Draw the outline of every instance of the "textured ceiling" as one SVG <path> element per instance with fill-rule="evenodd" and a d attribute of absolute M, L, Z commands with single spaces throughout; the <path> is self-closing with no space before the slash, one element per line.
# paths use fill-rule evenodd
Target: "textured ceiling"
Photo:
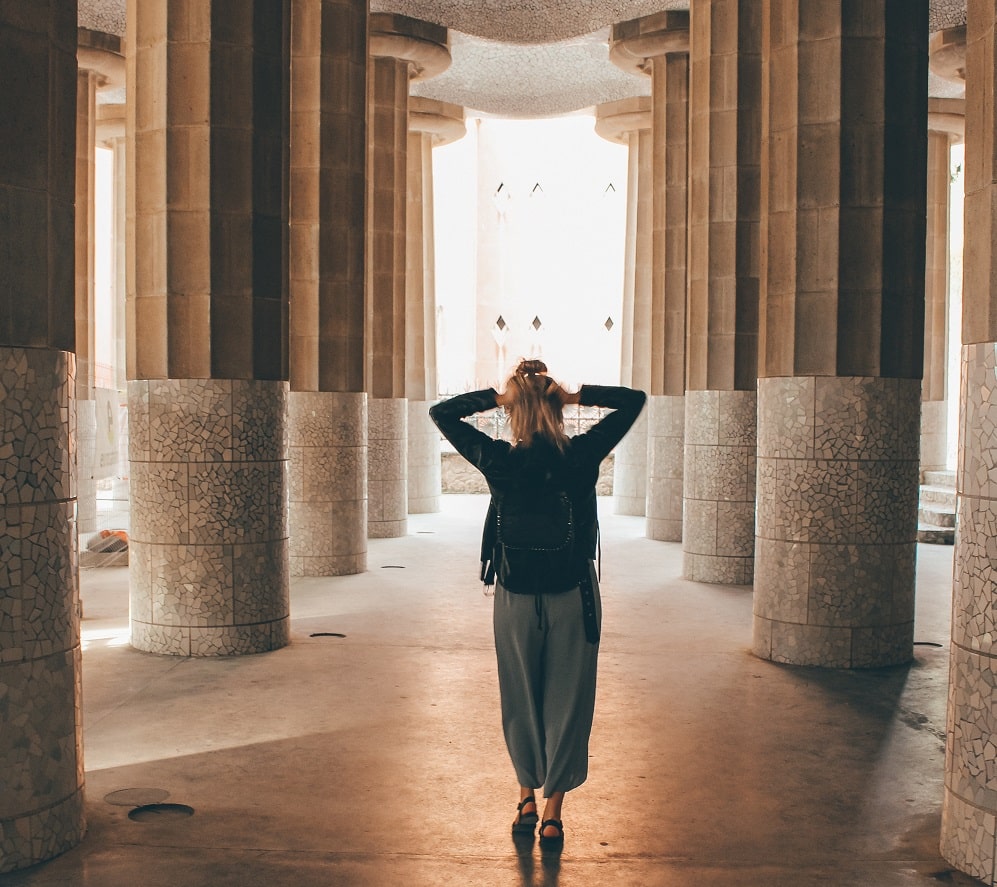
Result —
<path fill-rule="evenodd" d="M 453 64 L 442 76 L 414 85 L 413 93 L 462 105 L 470 111 L 509 117 L 545 117 L 569 113 L 607 101 L 650 93 L 649 78 L 624 73 L 609 61 L 606 48 L 609 24 L 665 10 L 688 9 L 689 0 L 370 0 L 371 11 L 394 12 L 450 27 Z M 125 0 L 78 0 L 80 26 L 123 36 L 125 27 Z M 965 24 L 966 0 L 930 0 L 929 29 L 933 31 Z M 932 76 L 929 81 L 930 95 L 949 97 L 961 95 L 960 88 Z"/>

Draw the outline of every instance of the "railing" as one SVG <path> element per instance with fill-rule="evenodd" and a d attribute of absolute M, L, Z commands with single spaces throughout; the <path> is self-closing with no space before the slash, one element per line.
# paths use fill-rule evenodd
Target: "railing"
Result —
<path fill-rule="evenodd" d="M 564 431 L 571 437 L 585 432 L 595 424 L 606 414 L 607 410 L 601 407 L 574 405 L 569 405 L 564 410 Z M 468 417 L 465 421 L 492 437 L 509 439 L 509 424 L 504 408 L 499 407 L 494 409 Z M 445 393 L 440 395 L 440 400 L 445 400 L 454 395 Z M 449 447 L 449 443 L 444 440 L 444 446 Z"/>

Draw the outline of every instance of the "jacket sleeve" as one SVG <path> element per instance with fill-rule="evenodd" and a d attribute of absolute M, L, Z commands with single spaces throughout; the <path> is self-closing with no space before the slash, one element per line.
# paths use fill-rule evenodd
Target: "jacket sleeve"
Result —
<path fill-rule="evenodd" d="M 612 410 L 588 431 L 574 438 L 574 445 L 584 447 L 588 455 L 601 462 L 625 435 L 640 415 L 646 400 L 646 395 L 643 391 L 620 386 L 583 385 L 580 390 L 580 405 L 607 408 Z"/>
<path fill-rule="evenodd" d="M 510 449 L 508 442 L 495 440 L 462 419 L 497 407 L 495 389 L 487 389 L 456 396 L 432 406 L 429 411 L 432 420 L 460 454 L 479 469 L 489 480 L 489 473 L 496 473 L 503 457 Z M 494 555 L 496 514 L 494 501 L 490 501 L 482 534 L 480 578 L 486 586 L 493 585 L 495 577 Z"/>
<path fill-rule="evenodd" d="M 496 408 L 496 395 L 495 389 L 486 389 L 455 396 L 432 406 L 429 411 L 431 418 L 445 437 L 464 458 L 487 475 L 497 459 L 509 449 L 508 442 L 498 441 L 463 420 L 469 416 Z"/>

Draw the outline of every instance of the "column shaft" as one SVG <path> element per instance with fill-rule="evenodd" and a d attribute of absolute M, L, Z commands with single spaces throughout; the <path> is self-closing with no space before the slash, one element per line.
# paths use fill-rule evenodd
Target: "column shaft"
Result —
<path fill-rule="evenodd" d="M 436 399 L 435 282 L 433 220 L 432 137 L 429 133 L 410 131 L 408 138 L 407 204 L 406 337 L 406 394 L 408 402 L 407 490 L 407 512 L 412 513 L 431 513 L 439 511 L 442 486 L 440 435 L 428 416 L 428 409 Z"/>
<path fill-rule="evenodd" d="M 679 542 L 682 532 L 682 421 L 677 419 L 684 407 L 685 381 L 686 311 L 689 48 L 689 17 L 687 12 L 664 12 L 613 25 L 609 57 L 621 68 L 650 74 L 652 81 L 651 112 L 651 176 L 649 306 L 646 310 L 649 332 L 647 356 L 647 433 L 646 530 L 649 538 Z M 635 325 L 638 321 L 641 266 L 635 266 Z M 634 345 L 634 372 L 645 354 Z"/>
<path fill-rule="evenodd" d="M 677 422 L 679 412 L 683 410 L 686 381 L 686 311 L 689 52 L 678 50 L 652 59 L 653 216 L 650 374 L 648 424 L 647 536 L 662 541 L 681 541 L 683 529 L 682 508 L 683 454 L 680 442 L 685 430 L 682 422 Z"/>
<path fill-rule="evenodd" d="M 129 219 L 133 233 L 129 279 L 129 403 L 132 517 L 130 556 L 132 644 L 145 651 L 196 656 L 263 652 L 288 642 L 287 385 L 287 176 L 289 53 L 289 0 L 258 0 L 237 20 L 225 4 L 207 7 L 198 0 L 130 0 L 128 7 L 128 73 Z"/>
<path fill-rule="evenodd" d="M 931 130 L 928 135 L 925 295 L 924 370 L 922 397 L 920 464 L 922 472 L 945 470 L 947 463 L 947 431 L 948 417 L 947 388 L 947 370 L 949 243 L 950 133 Z"/>
<path fill-rule="evenodd" d="M 965 213 L 959 461 L 956 473 L 957 509 L 953 609 L 941 852 L 956 867 L 991 885 L 997 884 L 997 778 L 994 771 L 994 737 L 997 733 L 995 596 L 993 544 L 997 533 L 997 443 L 993 424 L 997 418 L 997 258 L 994 208 L 997 204 L 997 165 L 994 104 L 992 98 L 997 81 L 994 54 L 997 43 L 997 10 L 991 2 L 968 2 L 966 36 Z"/>
<path fill-rule="evenodd" d="M 652 247 L 653 145 L 651 135 L 651 102 L 648 97 L 601 104 L 597 109 L 596 131 L 607 140 L 620 142 L 628 146 L 627 212 L 621 332 L 621 384 L 646 390 L 650 387 L 651 293 Z M 645 410 L 614 452 L 613 493 L 616 513 L 642 516 L 646 515 L 648 438 L 647 431 L 647 414 Z"/>
<path fill-rule="evenodd" d="M 761 88 L 761 5 L 753 0 L 738 0 L 720 6 L 705 0 L 693 0 L 691 8 L 689 211 L 688 370 L 685 431 L 683 571 L 686 578 L 713 583 L 750 584 L 753 577 L 755 486 L 757 348 L 758 336 Z"/>
<path fill-rule="evenodd" d="M 871 667 L 907 662 L 912 656 L 918 481 L 918 429 L 923 337 L 923 262 L 927 103 L 927 7 L 923 1 L 901 10 L 890 2 L 799 4 L 792 0 L 767 0 L 764 11 L 762 160 L 764 249 L 758 397 L 757 539 L 755 553 L 754 651 L 763 658 L 804 665 Z"/>
<path fill-rule="evenodd" d="M 650 381 L 651 393 L 683 396 L 686 389 L 686 316 L 689 64 L 687 52 L 670 52 L 653 60 L 652 87 L 653 196 L 652 201 L 652 320 Z"/>
<path fill-rule="evenodd" d="M 95 333 L 94 324 L 95 204 L 96 98 L 98 76 L 94 71 L 80 68 L 77 73 L 76 88 L 76 131 L 75 308 L 77 370 L 78 498 L 78 533 L 93 533 L 97 528 L 95 467 L 97 427 L 94 388 Z"/>
<path fill-rule="evenodd" d="M 433 182 L 433 147 L 460 139 L 465 134 L 464 108 L 426 99 L 412 97 L 409 106 L 409 119 L 407 188 L 406 313 L 406 396 L 408 400 L 408 513 L 429 513 L 439 511 L 442 491 L 440 432 L 429 418 L 428 409 L 438 398 L 436 328 L 434 187 Z"/>
<path fill-rule="evenodd" d="M 627 282 L 624 293 L 622 383 L 647 391 L 650 387 L 651 318 L 653 155 L 652 131 L 649 126 L 629 134 L 630 155 L 628 193 L 628 217 L 632 212 L 633 222 L 628 224 L 627 243 Z M 616 513 L 644 516 L 647 510 L 648 450 L 648 412 L 644 411 L 615 450 L 613 491 Z"/>
<path fill-rule="evenodd" d="M 367 565 L 367 398 L 364 390 L 365 268 L 367 0 L 292 0 L 290 280 L 291 326 L 289 417 L 290 519 L 290 570 L 292 576 L 342 575 L 363 572 Z"/>
<path fill-rule="evenodd" d="M 390 57 L 373 57 L 370 64 L 371 94 L 369 122 L 369 272 L 368 391 L 370 398 L 368 484 L 368 535 L 373 538 L 392 538 L 407 533 L 407 404 L 404 397 L 405 341 L 407 125 L 409 68 L 407 60 Z"/>
<path fill-rule="evenodd" d="M 401 536 L 407 532 L 408 494 L 408 414 L 406 378 L 407 275 L 411 266 L 407 261 L 409 105 L 409 79 L 426 79 L 449 66 L 447 29 L 398 15 L 379 13 L 370 18 L 368 147 L 368 273 L 367 390 L 370 397 L 368 483 L 368 536 L 381 538 Z"/>
<path fill-rule="evenodd" d="M 0 10 L 0 76 L 5 84 L 0 109 L 8 137 L 0 141 L 0 190 L 3 285 L 0 289 L 0 589 L 0 693 L 3 711 L 0 732 L 0 872 L 9 872 L 50 859 L 78 844 L 85 832 L 80 676 L 81 672 L 76 519 L 76 388 L 74 346 L 74 153 L 77 25 L 74 4 L 9 4 Z"/>

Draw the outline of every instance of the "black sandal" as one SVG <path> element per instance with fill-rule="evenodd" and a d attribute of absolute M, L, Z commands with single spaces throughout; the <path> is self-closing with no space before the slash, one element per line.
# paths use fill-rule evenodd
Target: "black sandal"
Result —
<path fill-rule="evenodd" d="M 534 797 L 530 796 L 520 801 L 517 807 L 517 816 L 512 825 L 512 834 L 534 833 L 539 817 L 537 812 L 527 813 L 523 813 L 523 808 L 532 803 L 536 808 L 536 801 Z"/>
<path fill-rule="evenodd" d="M 553 850 L 562 848 L 564 841 L 564 831 L 562 821 L 555 819 L 548 819 L 541 822 L 539 843 L 542 850 L 547 849 Z M 558 830 L 558 835 L 548 836 L 543 833 L 547 826 L 552 826 Z"/>

